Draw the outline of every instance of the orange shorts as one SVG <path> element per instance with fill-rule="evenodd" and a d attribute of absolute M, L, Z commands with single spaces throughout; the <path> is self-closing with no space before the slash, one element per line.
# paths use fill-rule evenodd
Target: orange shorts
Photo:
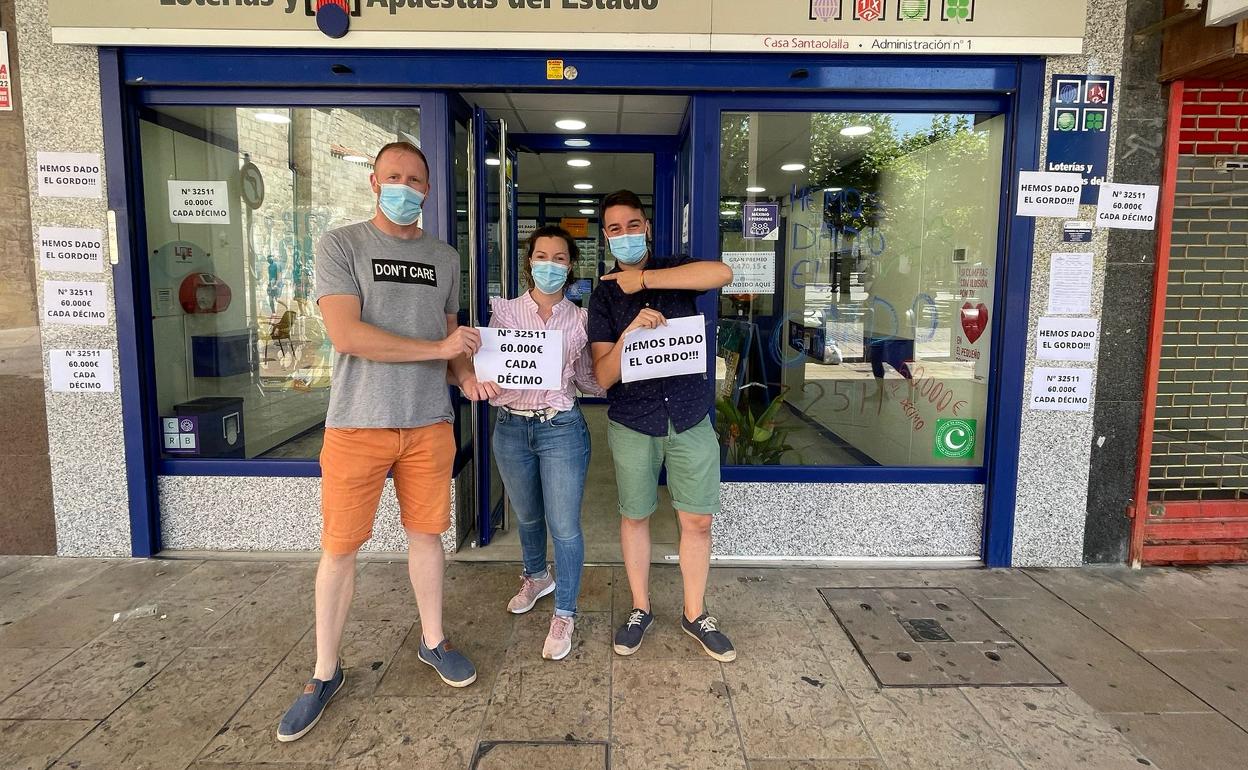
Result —
<path fill-rule="evenodd" d="M 347 429 L 326 428 L 320 459 L 322 474 L 322 547 L 327 552 L 337 554 L 353 553 L 371 537 L 377 509 L 387 476 L 392 471 L 403 525 L 408 531 L 429 534 L 440 534 L 450 528 L 451 478 L 457 448 L 451 423 L 442 422 L 423 427 L 398 429 L 372 428 Z"/>

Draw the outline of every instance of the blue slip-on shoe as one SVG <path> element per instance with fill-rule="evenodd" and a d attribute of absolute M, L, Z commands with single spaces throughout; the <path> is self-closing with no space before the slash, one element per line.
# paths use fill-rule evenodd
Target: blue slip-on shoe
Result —
<path fill-rule="evenodd" d="M 345 682 L 345 675 L 339 662 L 331 679 L 327 681 L 315 679 L 310 680 L 302 693 L 281 719 L 277 733 L 277 739 L 281 742 L 289 742 L 297 740 L 312 730 L 319 721 L 328 703 L 341 688 Z"/>
<path fill-rule="evenodd" d="M 418 656 L 421 661 L 433 667 L 443 681 L 452 687 L 461 688 L 471 684 L 477 679 L 477 673 L 474 665 L 461 653 L 450 646 L 449 642 L 445 639 L 435 647 L 431 649 L 424 644 L 422 635 L 420 642 Z"/>
<path fill-rule="evenodd" d="M 632 655 L 640 648 L 645 634 L 653 621 L 653 615 L 649 612 L 634 607 L 630 612 L 628 619 L 617 631 L 615 635 L 613 648 L 616 653 L 622 656 Z"/>
<path fill-rule="evenodd" d="M 737 653 L 727 636 L 718 630 L 715 618 L 705 612 L 693 621 L 688 621 L 682 612 L 681 624 L 684 631 L 698 641 L 708 655 L 721 662 L 730 662 L 736 659 Z"/>

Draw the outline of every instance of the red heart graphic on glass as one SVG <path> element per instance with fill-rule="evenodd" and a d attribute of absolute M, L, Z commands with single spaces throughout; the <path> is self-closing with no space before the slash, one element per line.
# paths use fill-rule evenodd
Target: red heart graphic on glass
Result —
<path fill-rule="evenodd" d="M 961 307 L 961 325 L 969 342 L 974 343 L 980 338 L 988 326 L 989 318 L 989 312 L 987 307 L 983 302 L 973 307 L 968 301 Z"/>

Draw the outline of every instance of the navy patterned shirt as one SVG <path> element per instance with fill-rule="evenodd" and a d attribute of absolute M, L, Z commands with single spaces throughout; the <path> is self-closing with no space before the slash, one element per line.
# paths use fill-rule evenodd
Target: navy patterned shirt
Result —
<path fill-rule="evenodd" d="M 677 433 L 688 430 L 702 421 L 708 414 L 713 404 L 713 383 L 704 373 L 622 383 L 618 382 L 608 390 L 609 419 L 633 430 L 655 437 L 667 436 L 670 421 Z M 634 294 L 625 294 L 615 281 L 601 281 L 591 296 L 588 309 L 588 338 L 590 343 L 615 343 L 644 307 L 655 309 L 668 319 L 697 315 L 696 300 L 701 292 L 684 290 L 646 289 Z M 696 262 L 689 256 L 659 258 L 651 256 L 645 270 L 667 269 Z M 611 273 L 621 271 L 618 265 Z"/>

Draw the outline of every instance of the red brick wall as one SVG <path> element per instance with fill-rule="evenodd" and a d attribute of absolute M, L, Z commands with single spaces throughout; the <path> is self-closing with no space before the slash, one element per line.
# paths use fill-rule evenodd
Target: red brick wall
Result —
<path fill-rule="evenodd" d="M 1185 81 L 1184 86 L 1184 99 L 1180 135 L 1180 155 L 1248 155 L 1248 81 L 1219 82 L 1215 81 Z"/>

